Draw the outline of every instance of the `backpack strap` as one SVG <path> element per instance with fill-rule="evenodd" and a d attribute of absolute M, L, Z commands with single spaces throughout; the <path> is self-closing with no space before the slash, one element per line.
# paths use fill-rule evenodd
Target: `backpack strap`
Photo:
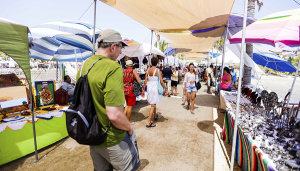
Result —
<path fill-rule="evenodd" d="M 85 74 L 87 75 L 91 69 L 98 61 L 104 59 L 102 58 L 97 60 L 96 60 L 89 69 L 87 73 Z M 83 63 L 83 64 L 80 70 L 80 77 L 82 77 L 82 70 L 84 65 L 86 61 L 86 59 Z"/>
<path fill-rule="evenodd" d="M 103 59 L 104 58 L 99 58 L 101 59 L 96 60 L 89 69 L 87 73 L 86 74 L 87 76 L 88 74 L 94 65 L 99 61 Z M 104 133 L 106 134 L 107 133 L 111 126 L 111 122 L 109 122 L 109 126 L 107 128 Z M 81 68 L 80 74 L 80 78 L 82 75 L 82 69 L 84 65 L 84 63 Z"/>
<path fill-rule="evenodd" d="M 89 69 L 87 73 L 85 74 L 87 75 L 95 64 L 99 61 L 103 59 L 104 58 L 99 58 L 101 59 L 96 60 Z"/>

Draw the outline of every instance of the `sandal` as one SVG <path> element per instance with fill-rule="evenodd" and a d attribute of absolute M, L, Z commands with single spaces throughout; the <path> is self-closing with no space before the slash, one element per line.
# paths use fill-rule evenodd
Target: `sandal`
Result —
<path fill-rule="evenodd" d="M 155 124 L 151 122 L 149 126 L 148 123 L 146 126 L 147 128 L 156 127 L 156 124 Z"/>

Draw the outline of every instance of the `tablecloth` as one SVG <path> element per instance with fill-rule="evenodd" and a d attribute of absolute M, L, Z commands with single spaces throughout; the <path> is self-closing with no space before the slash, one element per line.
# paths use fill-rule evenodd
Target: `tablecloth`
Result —
<path fill-rule="evenodd" d="M 17 130 L 7 129 L 0 133 L 0 165 L 2 165 L 27 155 L 34 152 L 33 130 L 31 122 L 30 124 L 25 124 L 23 128 Z M 35 123 L 36 130 L 37 146 L 39 150 L 58 141 L 68 136 L 66 125 L 66 119 L 65 114 L 56 112 L 52 114 L 61 115 L 63 116 L 59 117 L 54 117 L 50 120 L 45 120 L 41 119 Z"/>
<path fill-rule="evenodd" d="M 245 171 L 257 171 L 255 170 L 263 171 L 267 171 L 267 170 L 271 171 L 276 170 L 270 158 L 267 157 L 263 152 L 263 151 L 256 146 L 252 138 L 247 134 L 249 133 L 244 132 L 240 126 L 238 126 L 238 130 L 236 146 L 236 156 L 235 160 L 240 167 Z M 234 124 L 235 122 L 234 115 L 230 110 L 226 110 L 225 115 L 223 129 L 222 133 L 223 135 L 223 140 L 229 144 L 232 144 L 233 134 Z"/>

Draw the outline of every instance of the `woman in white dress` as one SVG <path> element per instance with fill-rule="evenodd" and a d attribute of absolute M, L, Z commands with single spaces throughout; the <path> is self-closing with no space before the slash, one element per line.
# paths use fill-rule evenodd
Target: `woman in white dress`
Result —
<path fill-rule="evenodd" d="M 145 77 L 145 81 L 143 85 L 143 93 L 146 86 L 147 84 L 147 100 L 151 107 L 149 115 L 148 122 L 146 126 L 148 128 L 157 126 L 152 121 L 153 114 L 154 116 L 154 120 L 158 120 L 158 116 L 156 112 L 156 104 L 160 103 L 162 99 L 162 95 L 158 93 L 158 80 L 160 80 L 160 82 L 164 88 L 164 91 L 166 91 L 166 87 L 162 79 L 162 74 L 156 66 L 157 66 L 158 62 L 158 58 L 157 57 L 153 57 L 151 60 L 152 67 L 148 69 Z"/>
<path fill-rule="evenodd" d="M 199 81 L 198 76 L 199 75 L 195 73 L 194 69 L 194 65 L 195 64 L 191 63 L 189 65 L 189 72 L 188 72 L 185 74 L 184 85 L 187 95 L 187 100 L 188 104 L 186 108 L 189 110 L 190 106 L 190 100 L 191 102 L 191 113 L 194 114 L 194 108 L 195 96 L 197 91 L 196 86 L 196 82 L 198 82 Z"/>

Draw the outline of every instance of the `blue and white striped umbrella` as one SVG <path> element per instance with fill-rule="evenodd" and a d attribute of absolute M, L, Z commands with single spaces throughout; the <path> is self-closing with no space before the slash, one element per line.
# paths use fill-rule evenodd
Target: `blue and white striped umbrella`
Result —
<path fill-rule="evenodd" d="M 35 27 L 30 28 L 33 37 L 36 38 L 44 37 L 48 36 L 56 38 L 58 40 L 70 45 L 90 51 L 94 50 L 93 49 L 93 27 L 89 24 L 83 22 L 71 21 L 64 21 L 62 22 L 51 22 L 39 25 Z M 97 39 L 100 33 L 100 29 L 96 29 L 95 32 L 95 39 Z"/>
<path fill-rule="evenodd" d="M 75 47 L 64 43 L 60 41 L 53 37 L 43 37 L 41 38 L 33 38 L 31 42 L 32 45 L 30 49 L 30 57 L 32 58 L 44 60 L 69 61 L 81 61 L 86 59 L 92 56 L 92 52 L 84 49 Z"/>
<path fill-rule="evenodd" d="M 63 22 L 51 22 L 40 25 L 36 27 L 30 28 L 31 36 L 33 45 L 30 49 L 30 56 L 33 58 L 45 60 L 70 61 L 81 61 L 91 56 L 93 48 L 92 44 L 93 42 L 93 27 L 87 23 L 72 21 L 67 21 Z M 95 39 L 97 39 L 101 30 L 97 29 L 95 31 Z"/>

